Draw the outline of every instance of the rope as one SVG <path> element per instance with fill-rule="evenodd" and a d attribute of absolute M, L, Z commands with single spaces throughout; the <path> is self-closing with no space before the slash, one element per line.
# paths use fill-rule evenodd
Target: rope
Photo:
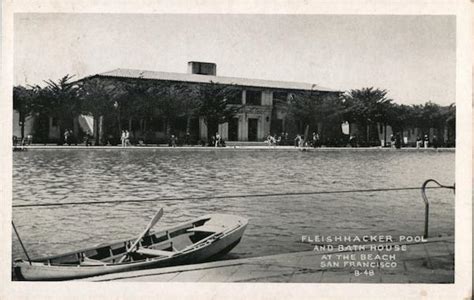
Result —
<path fill-rule="evenodd" d="M 160 198 L 160 197 L 148 199 L 139 199 L 117 200 L 91 201 L 80 201 L 74 202 L 52 203 L 24 204 L 12 205 L 13 208 L 43 207 L 76 205 L 94 205 L 103 204 L 126 203 L 151 202 L 160 201 L 174 201 L 197 200 L 215 199 L 238 198 L 265 197 L 291 196 L 308 195 L 334 194 L 353 193 L 363 193 L 380 192 L 393 191 L 416 190 L 420 190 L 420 187 L 406 187 L 402 188 L 388 188 L 366 189 L 331 191 L 322 191 L 300 192 L 283 193 L 261 194 L 230 195 L 218 196 L 181 197 L 179 198 Z M 447 188 L 454 189 L 454 186 L 440 186 L 438 187 L 428 187 L 428 189 L 434 189 Z"/>
<path fill-rule="evenodd" d="M 25 254 L 30 265 L 32 265 L 32 263 L 27 251 L 19 235 L 15 225 L 13 221 L 12 220 L 12 225 L 16 235 Z"/>

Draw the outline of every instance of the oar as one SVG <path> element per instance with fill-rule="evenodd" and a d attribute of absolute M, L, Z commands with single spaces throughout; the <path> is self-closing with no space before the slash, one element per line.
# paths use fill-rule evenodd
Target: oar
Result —
<path fill-rule="evenodd" d="M 143 232 L 143 233 L 139 235 L 139 236 L 132 245 L 127 251 L 124 256 L 120 259 L 119 263 L 123 262 L 128 255 L 129 253 L 133 252 L 140 241 L 150 230 L 159 220 L 163 215 L 163 210 L 161 207 L 160 209 L 156 214 Z"/>

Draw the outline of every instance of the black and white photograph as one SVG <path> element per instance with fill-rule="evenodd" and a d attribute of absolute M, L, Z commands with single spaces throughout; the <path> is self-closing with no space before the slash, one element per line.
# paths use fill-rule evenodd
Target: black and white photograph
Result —
<path fill-rule="evenodd" d="M 465 67 L 459 68 L 466 35 L 460 30 L 466 17 L 456 13 L 465 2 L 459 1 L 450 12 L 393 14 L 305 12 L 271 12 L 238 10 L 182 11 L 152 9 L 136 11 L 13 9 L 8 23 L 11 67 L 6 94 L 8 146 L 6 164 L 11 165 L 8 219 L 4 224 L 8 240 L 6 280 L 18 287 L 34 282 L 46 285 L 92 284 L 96 297 L 110 296 L 98 286 L 144 284 L 152 290 L 154 285 L 178 291 L 190 282 L 196 290 L 211 283 L 238 293 L 239 286 L 288 288 L 284 298 L 292 296 L 289 287 L 315 288 L 329 286 L 380 288 L 431 286 L 456 299 L 472 297 L 472 271 L 466 272 L 466 265 L 472 264 L 472 203 L 471 188 L 472 164 L 471 79 L 467 80 L 469 96 L 459 92 Z M 432 291 L 413 289 L 413 297 L 436 298 Z M 212 291 L 196 297 L 216 298 Z M 133 297 L 119 293 L 111 298 Z M 304 300 L 312 294 L 293 296 Z"/>

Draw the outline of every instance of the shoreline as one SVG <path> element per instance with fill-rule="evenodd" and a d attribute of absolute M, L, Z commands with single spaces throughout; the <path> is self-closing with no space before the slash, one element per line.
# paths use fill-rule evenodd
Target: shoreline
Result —
<path fill-rule="evenodd" d="M 299 148 L 292 146 L 276 146 L 258 145 L 254 146 L 248 145 L 243 146 L 241 145 L 222 147 L 185 146 L 170 147 L 166 145 L 128 146 L 129 147 L 113 146 L 91 146 L 79 145 L 75 146 L 41 145 L 30 145 L 28 146 L 11 146 L 15 151 L 19 151 L 39 149 L 47 150 L 68 150 L 87 149 L 96 150 L 100 149 L 105 150 L 123 150 L 127 151 L 132 150 L 147 150 L 177 151 L 181 150 L 188 151 L 221 151 L 244 150 L 260 150 L 283 151 L 319 152 L 332 151 L 391 151 L 395 152 L 400 151 L 429 152 L 455 152 L 455 148 L 419 148 L 409 147 L 397 149 L 386 147 L 328 147 L 312 148 L 308 147 L 304 148 Z"/>

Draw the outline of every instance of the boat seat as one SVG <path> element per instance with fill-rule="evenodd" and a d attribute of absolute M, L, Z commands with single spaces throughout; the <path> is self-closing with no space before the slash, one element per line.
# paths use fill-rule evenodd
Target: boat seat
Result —
<path fill-rule="evenodd" d="M 94 259 L 88 258 L 89 257 L 84 257 L 84 261 L 80 263 L 82 264 L 80 265 L 97 266 L 102 265 L 106 265 L 106 263 L 102 261 Z"/>
<path fill-rule="evenodd" d="M 188 229 L 187 231 L 190 232 L 210 232 L 214 233 L 216 232 L 220 232 L 224 229 L 226 228 L 221 225 L 214 225 L 210 224 L 206 225 L 207 224 L 200 226 Z"/>
<path fill-rule="evenodd" d="M 177 253 L 175 252 L 155 249 L 145 248 L 141 248 L 136 251 L 137 253 L 146 255 L 151 256 L 161 256 L 170 257 Z"/>
<path fill-rule="evenodd" d="M 172 245 L 174 250 L 177 251 L 181 251 L 181 250 L 186 248 L 189 246 L 194 244 L 192 240 L 190 238 L 190 234 L 182 234 L 178 236 L 172 238 Z"/>

